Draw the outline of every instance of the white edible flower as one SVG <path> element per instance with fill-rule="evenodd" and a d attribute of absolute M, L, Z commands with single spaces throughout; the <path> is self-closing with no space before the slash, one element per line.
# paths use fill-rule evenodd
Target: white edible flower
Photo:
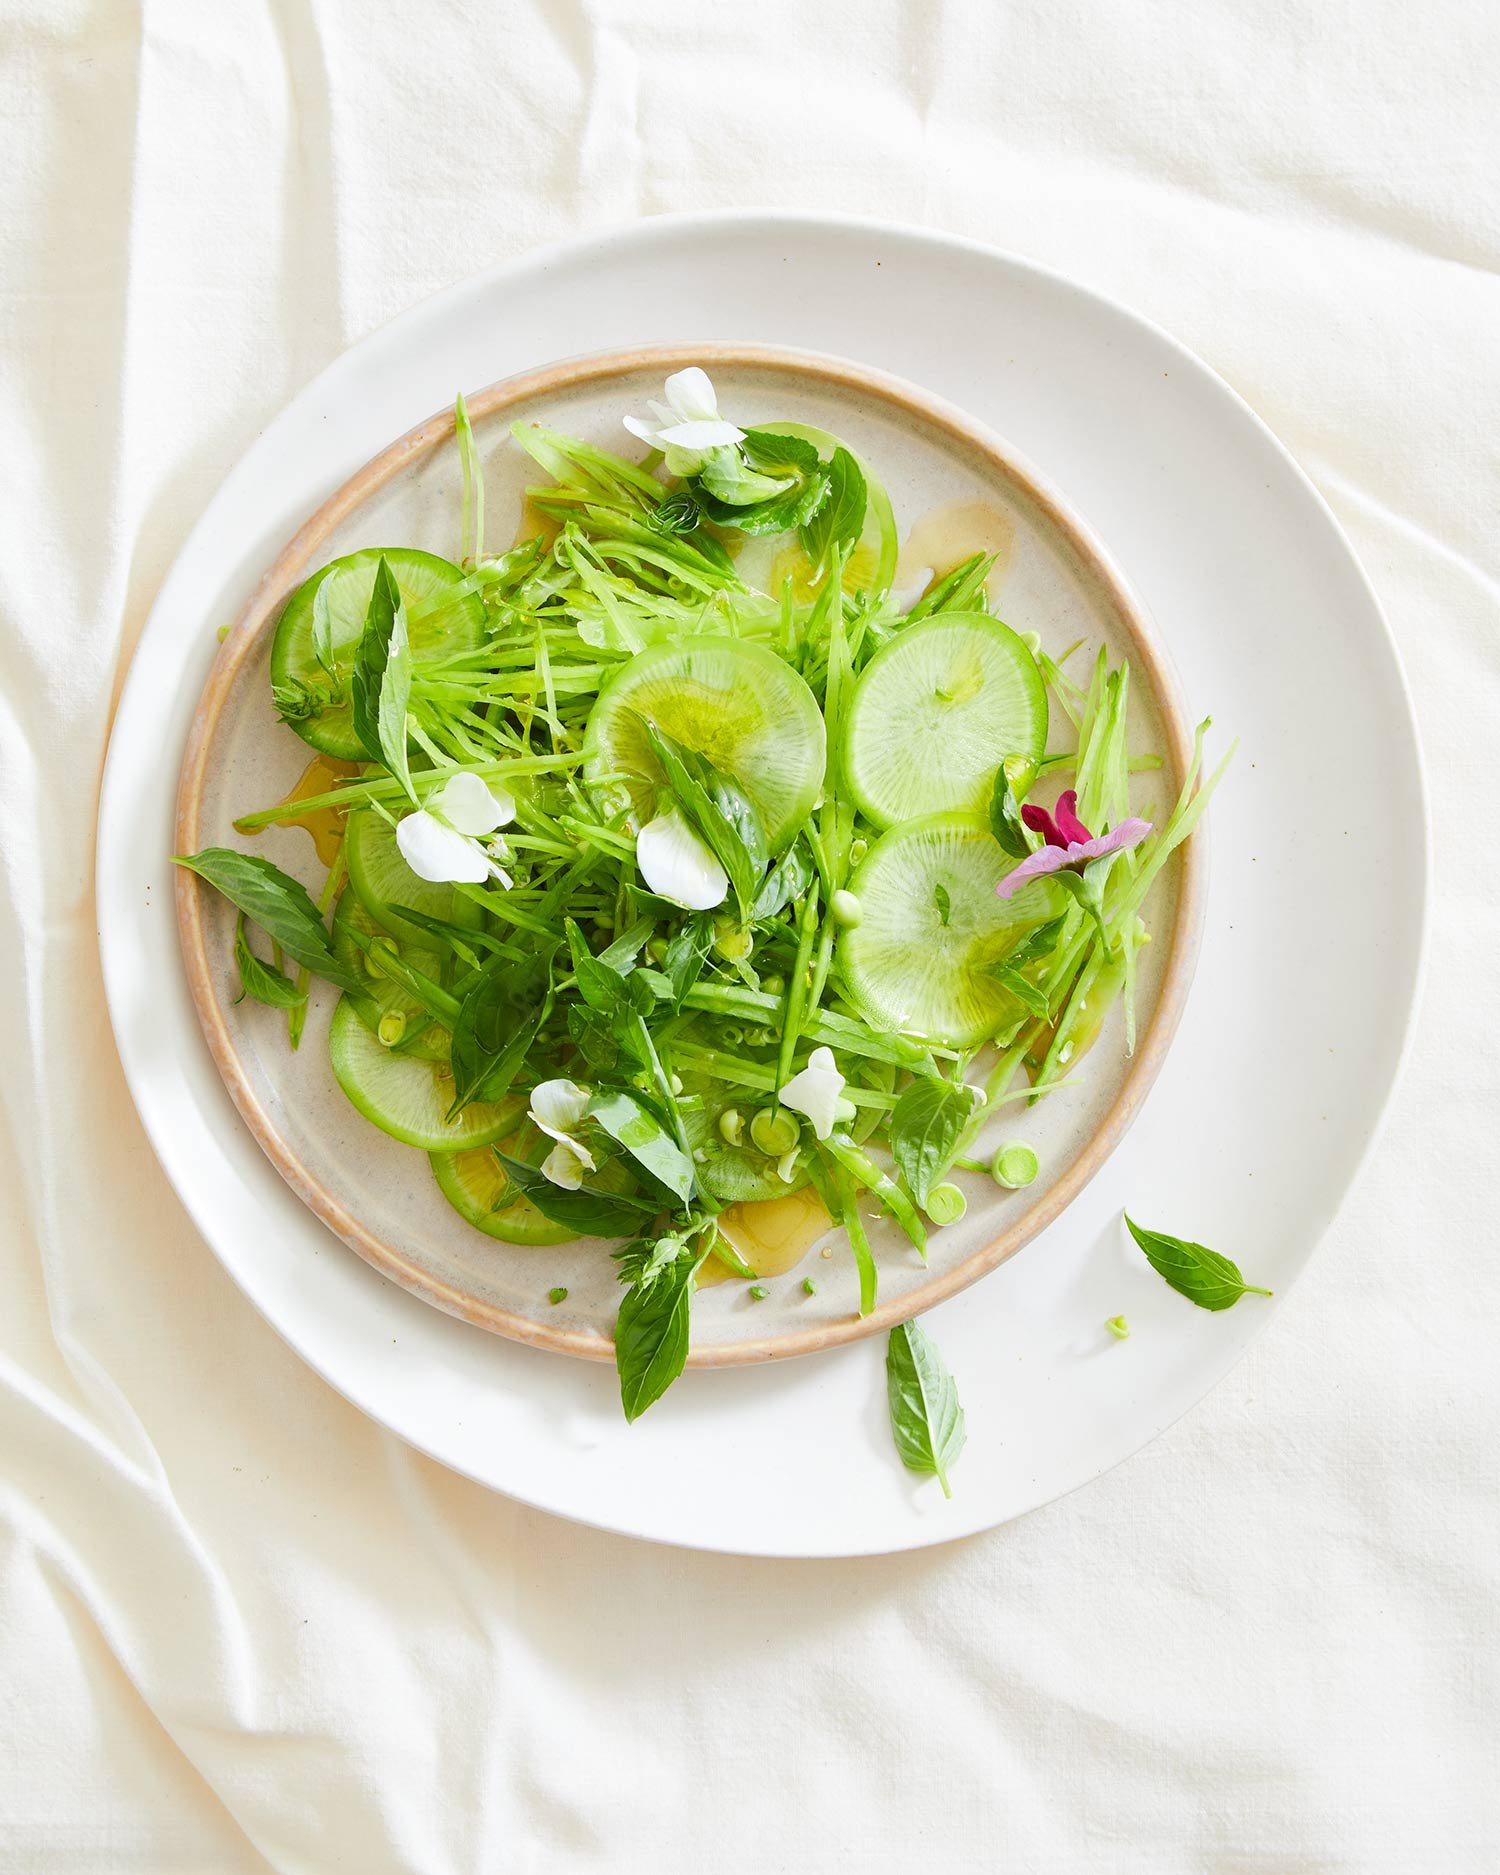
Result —
<path fill-rule="evenodd" d="M 423 808 L 403 818 L 396 826 L 397 846 L 410 869 L 421 879 L 439 883 L 481 883 L 492 877 L 508 888 L 512 882 L 487 849 L 482 840 L 515 818 L 515 801 L 507 792 L 490 788 L 474 773 L 456 772 L 428 798 Z"/>
<path fill-rule="evenodd" d="M 625 427 L 633 434 L 664 452 L 668 473 L 678 476 L 692 476 L 702 468 L 705 455 L 713 450 L 739 444 L 745 433 L 720 415 L 712 382 L 700 367 L 689 367 L 667 378 L 664 389 L 666 403 L 650 400 L 656 423 L 629 416 L 623 419 Z"/>
<path fill-rule="evenodd" d="M 636 856 L 641 875 L 652 892 L 690 910 L 705 910 L 721 904 L 728 893 L 728 879 L 723 867 L 680 810 L 675 806 L 646 824 L 637 835 Z"/>
<path fill-rule="evenodd" d="M 845 1078 L 837 1069 L 832 1051 L 826 1045 L 813 1049 L 806 1066 L 780 1089 L 779 1099 L 781 1104 L 805 1115 L 810 1121 L 818 1140 L 826 1140 L 831 1134 L 837 1116 L 837 1109 L 845 1084 Z"/>
<path fill-rule="evenodd" d="M 561 1077 L 538 1084 L 533 1090 L 529 1108 L 530 1119 L 556 1143 L 540 1169 L 546 1178 L 563 1189 L 576 1190 L 581 1186 L 584 1170 L 595 1170 L 595 1162 L 589 1151 L 571 1132 L 582 1123 L 590 1098 L 590 1091 Z"/>

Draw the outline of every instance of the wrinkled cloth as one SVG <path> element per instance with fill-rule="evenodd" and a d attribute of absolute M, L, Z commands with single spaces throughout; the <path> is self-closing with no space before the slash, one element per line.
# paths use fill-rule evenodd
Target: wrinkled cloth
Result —
<path fill-rule="evenodd" d="M 1481 846 L 1500 737 L 1500 281 L 1500 13 L 1485 0 L 1443 5 L 936 0 L 763 0 L 754 10 L 645 0 L 4 0 L 0 5 L 0 963 L 0 1872 L 51 1875 L 714 1870 L 1446 1875 L 1500 1868 L 1496 1170 L 1498 877 Z M 283 402 L 340 349 L 419 297 L 541 242 L 659 210 L 775 204 L 886 215 L 993 241 L 1078 277 L 1155 317 L 1224 373 L 1301 458 L 1349 532 L 1399 635 L 1423 728 L 1436 812 L 1437 895 L 1425 1014 L 1384 1142 L 1274 1330 L 1186 1421 L 1090 1489 L 990 1535 L 899 1558 L 794 1565 L 683 1553 L 604 1535 L 523 1509 L 417 1455 L 339 1399 L 256 1316 L 189 1225 L 135 1120 L 105 1019 L 92 909 L 93 816 L 111 709 L 154 592 L 209 492 Z"/>

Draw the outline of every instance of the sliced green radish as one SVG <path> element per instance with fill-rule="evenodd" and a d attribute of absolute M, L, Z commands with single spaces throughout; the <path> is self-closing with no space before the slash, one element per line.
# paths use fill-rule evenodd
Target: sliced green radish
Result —
<path fill-rule="evenodd" d="M 514 1129 L 526 1102 L 514 1097 L 489 1105 L 470 1105 L 451 1123 L 445 1118 L 454 1096 L 452 1077 L 443 1065 L 388 1050 L 366 1027 L 346 995 L 335 1009 L 329 1036 L 330 1057 L 338 1083 L 354 1105 L 373 1124 L 393 1138 L 428 1152 L 449 1152 L 492 1143 Z"/>
<path fill-rule="evenodd" d="M 749 641 L 717 636 L 689 636 L 639 652 L 608 681 L 592 709 L 585 738 L 585 773 L 604 792 L 621 785 L 637 820 L 650 819 L 663 778 L 641 726 L 643 717 L 737 782 L 758 812 L 771 850 L 786 846 L 811 811 L 823 783 L 826 759 L 825 727 L 816 700 L 803 679 L 769 649 Z"/>
<path fill-rule="evenodd" d="M 406 944 L 415 936 L 414 926 L 401 920 L 395 907 L 407 906 L 428 916 L 454 922 L 469 922 L 464 909 L 473 903 L 449 884 L 424 881 L 410 870 L 401 854 L 392 824 L 373 808 L 360 808 L 351 813 L 345 833 L 344 850 L 351 884 L 362 906 L 374 923 Z"/>
<path fill-rule="evenodd" d="M 411 996 L 380 969 L 379 961 L 356 942 L 350 930 L 391 943 L 390 935 L 372 919 L 353 890 L 342 893 L 333 922 L 332 947 L 335 955 L 352 970 L 365 986 L 360 993 L 347 998 L 366 1027 L 387 1045 L 423 1060 L 442 1062 L 448 1059 L 448 1035 L 440 1024 L 433 1023 Z M 428 977 L 441 981 L 443 959 L 436 953 L 404 941 L 398 946 L 401 959 Z"/>
<path fill-rule="evenodd" d="M 1009 755 L 1040 759 L 1046 742 L 1048 715 L 1045 687 L 1036 663 L 1020 637 L 996 619 L 975 613 L 941 615 L 903 631 L 870 660 L 856 685 L 846 717 L 841 755 L 849 790 L 862 811 L 881 827 L 939 811 L 979 813 L 986 807 L 998 764 Z"/>
<path fill-rule="evenodd" d="M 862 917 L 839 938 L 838 960 L 848 996 L 873 1026 L 904 1031 L 941 1045 L 971 1048 L 991 1036 L 1014 1002 L 988 970 L 1028 931 L 1060 913 L 1063 893 L 1045 878 L 1024 886 L 1008 901 L 995 896 L 995 883 L 1011 866 L 982 820 L 970 815 L 939 814 L 904 822 L 877 840 L 850 880 Z"/>
<path fill-rule="evenodd" d="M 454 654 L 480 646 L 485 634 L 485 607 L 461 568 L 437 556 L 412 548 L 366 549 L 332 561 L 299 586 L 282 613 L 270 653 L 272 687 L 302 696 L 305 705 L 326 694 L 328 702 L 305 717 L 287 714 L 293 728 L 312 747 L 339 758 L 357 760 L 368 754 L 356 736 L 347 692 L 354 647 L 361 635 L 379 560 L 384 555 L 404 600 L 410 645 L 417 660 Z M 315 632 L 317 616 L 325 601 L 332 672 L 319 661 Z M 323 602 L 317 596 L 327 586 Z"/>
<path fill-rule="evenodd" d="M 500 1241 L 520 1245 L 555 1245 L 573 1240 L 576 1234 L 547 1218 L 530 1199 L 515 1190 L 493 1152 L 488 1146 L 432 1155 L 430 1160 L 439 1188 L 456 1211 L 473 1227 Z M 508 1149 L 514 1150 L 516 1142 L 507 1142 Z"/>

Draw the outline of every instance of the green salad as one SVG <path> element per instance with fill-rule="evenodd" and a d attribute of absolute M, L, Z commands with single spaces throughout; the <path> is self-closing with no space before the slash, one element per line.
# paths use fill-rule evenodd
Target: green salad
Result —
<path fill-rule="evenodd" d="M 843 1230 L 868 1314 L 880 1279 L 864 1218 L 878 1207 L 925 1257 L 928 1234 L 964 1215 L 966 1179 L 1027 1183 L 1038 1159 L 1022 1141 L 979 1142 L 996 1117 L 1066 1087 L 1115 1006 L 1126 1050 L 1134 1045 L 1136 972 L 1152 883 L 1203 812 L 1202 734 L 1180 799 L 1134 806 L 1160 760 L 1128 752 L 1129 666 L 1013 630 L 989 609 L 986 554 L 898 594 L 896 522 L 873 463 L 801 423 L 729 421 L 702 370 L 678 372 L 650 417 L 625 419 L 647 450 L 637 461 L 534 424 L 513 428 L 538 470 L 519 543 L 496 552 L 486 541 L 483 474 L 462 398 L 456 426 L 463 490 L 456 559 L 395 545 L 336 558 L 301 585 L 281 614 L 270 661 L 274 709 L 317 755 L 316 785 L 236 821 L 242 834 L 325 815 L 331 864 L 319 898 L 255 852 L 215 847 L 181 860 L 239 907 L 235 952 L 243 995 L 284 1011 L 295 1046 L 314 975 L 340 990 L 327 1044 L 338 1085 L 372 1125 L 430 1158 L 431 1176 L 464 1224 L 506 1244 L 605 1239 L 623 1285 L 615 1336 L 624 1413 L 637 1418 L 684 1368 L 694 1289 L 711 1269 L 766 1292 L 758 1271 L 719 1224 L 727 1209 L 810 1191 Z M 923 1409 L 931 1346 L 915 1333 L 892 1347 L 891 1388 Z M 952 1413 L 935 1468 L 954 1456 Z"/>

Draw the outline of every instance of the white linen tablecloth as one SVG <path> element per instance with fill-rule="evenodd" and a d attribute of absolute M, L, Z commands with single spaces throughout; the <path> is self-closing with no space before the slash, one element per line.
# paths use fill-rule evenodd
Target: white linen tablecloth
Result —
<path fill-rule="evenodd" d="M 1495 751 L 1500 742 L 1499 10 L 1473 4 L 1058 0 L 761 0 L 751 9 L 668 0 L 0 0 L 0 1469 L 0 1870 L 35 1875 L 303 1872 L 1013 1870 L 1440 1875 L 1500 1869 L 1496 968 Z M 1422 719 L 1436 810 L 1438 901 L 1421 1038 L 1379 1154 L 1287 1309 L 1230 1380 L 1170 1435 L 1085 1492 L 991 1535 L 905 1558 L 798 1566 L 693 1555 L 608 1537 L 521 1509 L 415 1455 L 334 1396 L 249 1308 L 187 1222 L 144 1141 L 113 1052 L 100 986 L 90 891 L 97 787 L 112 705 L 153 593 L 210 490 L 281 403 L 349 342 L 424 294 L 544 240 L 664 210 L 742 203 L 876 213 L 972 235 L 1041 259 L 1151 314 L 1222 370 L 1300 456 L 1347 526 L 1399 635 Z"/>

